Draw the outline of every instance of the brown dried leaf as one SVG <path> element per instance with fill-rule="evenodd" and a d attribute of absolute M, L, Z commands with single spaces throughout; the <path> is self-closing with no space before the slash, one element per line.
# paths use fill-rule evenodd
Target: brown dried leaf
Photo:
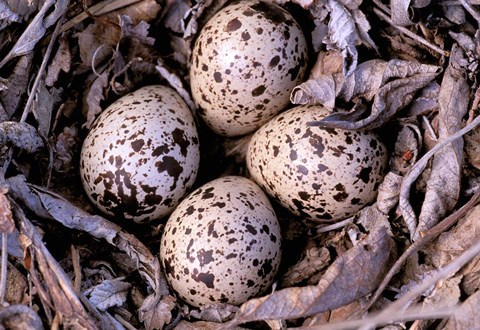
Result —
<path fill-rule="evenodd" d="M 388 214 L 391 209 L 398 203 L 400 187 L 403 179 L 403 177 L 393 172 L 388 172 L 383 181 L 380 185 L 378 190 L 377 201 L 377 206 L 380 211 L 385 214 Z"/>
<path fill-rule="evenodd" d="M 12 216 L 11 206 L 7 196 L 8 190 L 5 186 L 0 189 L 0 233 L 9 234 L 13 232 L 15 228 L 14 222 Z"/>
<path fill-rule="evenodd" d="M 32 110 L 38 124 L 38 131 L 40 135 L 44 137 L 48 137 L 50 130 L 52 119 L 52 115 L 55 105 L 61 102 L 61 94 L 63 90 L 54 88 L 47 89 L 43 80 L 39 85 L 36 93 L 34 101 L 32 105 Z"/>
<path fill-rule="evenodd" d="M 65 0 L 46 0 L 34 18 L 19 38 L 14 46 L 2 60 L 0 63 L 0 68 L 4 66 L 7 62 L 16 57 L 30 53 L 45 34 L 47 29 L 58 21 L 65 13 L 68 7 L 69 1 Z"/>
<path fill-rule="evenodd" d="M 376 48 L 375 44 L 368 34 L 371 26 L 362 11 L 358 8 L 361 2 L 353 0 L 344 0 L 340 1 L 334 0 L 328 0 L 325 6 L 329 13 L 328 31 L 326 37 L 322 40 L 327 45 L 327 49 L 337 49 L 341 50 L 344 60 L 344 73 L 347 77 L 356 69 L 358 58 L 358 54 L 356 46 L 362 43 L 372 48 Z M 322 17 L 326 14 L 322 13 Z"/>
<path fill-rule="evenodd" d="M 80 56 L 83 65 L 87 67 L 96 67 L 107 59 L 112 54 L 113 50 L 118 42 L 120 37 L 120 28 L 112 23 L 108 24 L 102 24 L 92 23 L 80 32 L 76 33 L 75 35 L 78 39 L 78 43 Z"/>
<path fill-rule="evenodd" d="M 312 246 L 313 247 L 308 247 L 305 251 L 302 259 L 294 265 L 288 269 L 286 273 L 282 276 L 281 283 L 281 287 L 288 287 L 293 286 L 311 277 L 315 274 L 321 271 L 329 265 L 331 257 L 328 249 L 324 247 L 320 247 Z"/>
<path fill-rule="evenodd" d="M 411 167 L 418 159 L 422 145 L 422 133 L 416 124 L 404 123 L 399 132 L 395 143 L 393 156 L 390 162 L 392 170 L 397 174 L 404 175 L 408 173 Z"/>
<path fill-rule="evenodd" d="M 461 220 L 455 228 L 447 232 L 441 234 L 437 240 L 426 248 L 424 252 L 435 268 L 441 268 L 450 263 L 476 242 L 478 242 L 480 238 L 480 224 L 478 220 L 480 216 L 480 206 L 477 205 Z"/>
<path fill-rule="evenodd" d="M 42 320 L 36 312 L 31 308 L 26 305 L 13 305 L 4 307 L 0 311 L 0 323 L 3 329 L 19 329 L 40 330 L 44 329 L 42 322 Z"/>
<path fill-rule="evenodd" d="M 177 326 L 176 324 L 175 330 L 216 330 L 223 329 L 223 325 L 218 323 L 201 321 L 191 323 L 186 321 L 181 321 Z M 246 328 L 236 326 L 236 327 L 231 328 L 231 330 L 245 330 Z"/>
<path fill-rule="evenodd" d="M 176 304 L 176 299 L 173 297 L 168 295 L 163 297 L 159 295 L 155 294 L 150 294 L 144 301 L 139 311 L 139 318 L 141 322 L 143 322 L 147 330 L 156 329 L 163 329 L 165 325 L 170 323 L 172 318 L 171 313 L 172 309 L 174 309 Z"/>
<path fill-rule="evenodd" d="M 102 108 L 100 104 L 105 98 L 105 90 L 109 85 L 108 77 L 110 73 L 106 70 L 95 79 L 88 90 L 86 94 L 86 104 L 83 111 L 86 118 L 85 128 L 89 129 L 92 125 L 98 114 L 102 112 Z"/>
<path fill-rule="evenodd" d="M 389 258 L 392 241 L 384 224 L 387 220 L 384 215 L 372 208 L 366 208 L 363 215 L 368 233 L 353 247 L 343 254 L 339 256 L 327 270 L 316 286 L 294 287 L 282 289 L 264 297 L 250 300 L 242 305 L 238 314 L 230 324 L 234 325 L 255 320 L 276 319 L 292 319 L 312 315 L 324 311 L 334 309 L 352 302 L 372 291 L 381 281 Z"/>
<path fill-rule="evenodd" d="M 464 275 L 461 285 L 462 291 L 467 295 L 471 295 L 480 289 L 480 256 L 471 261 L 462 271 Z"/>
<path fill-rule="evenodd" d="M 313 122 L 312 125 L 319 125 L 327 127 L 355 130 L 361 129 L 370 130 L 379 127 L 385 123 L 399 111 L 409 104 L 412 100 L 417 91 L 428 85 L 439 73 L 439 67 L 431 65 L 420 64 L 416 62 L 393 60 L 386 62 L 379 60 L 370 60 L 359 65 L 352 75 L 346 78 L 345 82 L 337 96 L 346 101 L 352 101 L 356 98 L 362 98 L 369 102 L 373 97 L 374 101 L 370 113 L 366 118 L 358 120 L 361 114 L 354 111 L 347 113 L 333 113 L 322 120 L 318 122 Z"/>
<path fill-rule="evenodd" d="M 414 24 L 411 19 L 410 16 L 411 13 L 409 9 L 410 8 L 411 0 L 391 0 L 390 2 L 392 23 L 397 26 L 408 26 Z"/>
<path fill-rule="evenodd" d="M 463 161 L 463 139 L 458 139 L 448 145 L 435 154 L 432 165 L 432 171 L 428 180 L 426 193 L 419 218 L 418 226 L 412 236 L 414 240 L 421 236 L 423 232 L 427 230 L 433 226 L 450 211 L 451 211 L 456 204 L 460 193 L 460 189 Z M 439 96 L 439 140 L 445 139 L 457 132 L 462 128 L 462 118 L 468 112 L 469 94 L 469 88 L 466 77 L 466 72 L 458 64 L 463 58 L 463 52 L 458 48 L 453 48 L 450 63 L 444 75 Z"/>
<path fill-rule="evenodd" d="M 103 281 L 99 284 L 92 287 L 85 291 L 84 293 L 89 299 L 93 306 L 102 311 L 106 311 L 109 307 L 119 306 L 123 305 L 127 299 L 128 291 L 131 288 L 132 284 L 124 281 L 126 278 L 117 278 L 113 279 L 107 279 Z"/>
<path fill-rule="evenodd" d="M 478 306 L 480 306 L 480 291 L 478 291 L 472 295 L 464 301 L 456 311 L 454 316 L 450 318 L 443 330 L 453 330 L 474 329 L 478 329 L 480 325 L 480 313 L 478 313 Z"/>
<path fill-rule="evenodd" d="M 194 318 L 200 320 L 209 322 L 222 323 L 233 318 L 236 313 L 238 312 L 239 308 L 235 306 L 227 304 L 217 303 L 219 304 L 212 304 L 207 306 L 199 311 L 195 310 L 190 311 L 189 315 Z"/>
<path fill-rule="evenodd" d="M 12 72 L 4 82 L 2 82 L 2 88 L 0 88 L 0 100 L 7 115 L 2 121 L 9 120 L 18 108 L 22 98 L 26 93 L 29 81 L 29 74 L 31 67 L 33 55 L 30 53 L 19 58 Z"/>
<path fill-rule="evenodd" d="M 72 58 L 72 54 L 69 45 L 68 40 L 64 35 L 59 38 L 59 47 L 53 58 L 51 63 L 48 68 L 46 77 L 45 78 L 45 84 L 50 87 L 56 82 L 61 71 L 65 72 L 69 72 L 71 68 Z"/>

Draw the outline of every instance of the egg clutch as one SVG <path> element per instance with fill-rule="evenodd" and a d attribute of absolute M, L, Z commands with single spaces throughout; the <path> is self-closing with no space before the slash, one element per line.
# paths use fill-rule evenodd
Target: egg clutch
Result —
<path fill-rule="evenodd" d="M 386 167 L 388 152 L 378 136 L 371 132 L 346 131 L 307 126 L 308 122 L 321 120 L 329 112 L 322 106 L 300 106 L 287 110 L 291 90 L 303 80 L 308 61 L 307 42 L 300 27 L 289 12 L 277 5 L 260 1 L 240 1 L 226 6 L 215 14 L 202 28 L 194 45 L 190 66 L 190 83 L 192 96 L 202 120 L 216 134 L 232 137 L 253 133 L 247 152 L 246 164 L 250 177 L 232 176 L 218 178 L 192 191 L 200 165 L 200 139 L 194 117 L 185 102 L 172 88 L 158 85 L 143 87 L 119 99 L 103 111 L 95 121 L 83 144 L 80 157 L 80 176 L 87 195 L 93 204 L 106 215 L 115 219 L 143 223 L 169 216 L 160 242 L 160 260 L 169 285 L 184 302 L 199 307 L 214 303 L 240 304 L 267 291 L 275 279 L 281 261 L 282 241 L 280 226 L 270 200 L 274 200 L 294 214 L 304 219 L 328 221 L 337 221 L 353 215 L 366 205 L 374 201 Z"/>

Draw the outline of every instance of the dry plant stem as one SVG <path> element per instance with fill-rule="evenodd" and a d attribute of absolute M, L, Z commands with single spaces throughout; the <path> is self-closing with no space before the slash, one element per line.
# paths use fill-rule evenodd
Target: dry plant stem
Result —
<path fill-rule="evenodd" d="M 2 241 L 1 262 L 0 284 L 0 305 L 3 306 L 5 301 L 6 285 L 7 280 L 8 258 L 8 233 L 2 232 Z"/>
<path fill-rule="evenodd" d="M 391 15 L 391 11 L 389 7 L 384 4 L 379 0 L 373 0 L 374 4 L 386 13 L 386 14 Z"/>
<path fill-rule="evenodd" d="M 367 310 L 371 308 L 395 274 L 399 271 L 401 267 L 408 258 L 418 251 L 424 246 L 456 223 L 477 203 L 480 197 L 480 189 L 478 189 L 468 202 L 455 212 L 450 215 L 426 232 L 426 235 L 412 244 L 407 249 L 395 263 L 391 268 L 374 294 L 366 308 Z"/>
<path fill-rule="evenodd" d="M 63 20 L 64 15 L 63 14 L 57 23 L 48 46 L 33 85 L 31 91 L 20 120 L 21 124 L 25 122 L 29 113 L 35 97 L 38 87 L 40 83 L 43 78 L 43 75 L 46 69 L 47 63 L 53 50 L 53 46 L 59 34 L 61 23 Z"/>
<path fill-rule="evenodd" d="M 71 248 L 71 253 L 72 257 L 71 257 L 74 270 L 74 275 L 75 277 L 73 287 L 74 287 L 74 291 L 79 295 L 81 294 L 81 289 L 82 275 L 80 263 L 80 257 L 78 251 L 72 243 Z"/>
<path fill-rule="evenodd" d="M 329 225 L 324 226 L 317 229 L 316 232 L 318 234 L 330 231 L 336 230 L 345 226 L 353 222 L 354 221 L 354 217 L 351 217 L 336 223 Z"/>
<path fill-rule="evenodd" d="M 425 320 L 450 317 L 455 313 L 456 309 L 451 307 L 440 308 L 436 308 L 428 310 L 423 309 L 421 306 L 410 308 L 403 313 L 399 314 L 381 315 L 374 315 L 369 318 L 360 320 L 351 320 L 317 326 L 311 326 L 296 328 L 288 328 L 294 330 L 336 330 L 361 329 L 366 323 L 370 323 L 374 320 L 377 325 L 401 322 L 405 322 L 417 320 Z"/>
<path fill-rule="evenodd" d="M 415 213 L 408 200 L 409 198 L 411 185 L 420 175 L 426 167 L 431 157 L 439 150 L 448 144 L 456 140 L 475 128 L 476 126 L 480 124 L 480 116 L 478 116 L 469 124 L 448 138 L 439 142 L 413 165 L 409 173 L 404 178 L 400 190 L 399 203 L 401 211 L 411 235 L 415 232 L 416 223 L 412 223 L 412 219 L 416 219 Z"/>
<path fill-rule="evenodd" d="M 90 15 L 98 16 L 104 14 L 135 4 L 144 0 L 111 0 L 109 1 L 104 1 L 97 4 L 87 9 L 89 10 L 78 15 L 66 23 L 61 27 L 60 32 L 64 32 L 75 26 L 77 24 L 90 17 Z"/>
<path fill-rule="evenodd" d="M 429 48 L 437 52 L 443 56 L 447 57 L 451 54 L 450 53 L 431 43 L 423 38 L 419 36 L 407 29 L 406 28 L 394 25 L 392 21 L 388 16 L 378 9 L 374 8 L 373 10 L 377 16 L 384 20 L 393 27 L 402 33 Z"/>
<path fill-rule="evenodd" d="M 378 315 L 378 317 L 386 317 L 403 313 L 411 301 L 423 293 L 440 280 L 446 278 L 450 275 L 455 273 L 458 269 L 462 267 L 480 254 L 480 242 L 477 242 L 457 258 L 446 266 L 437 271 L 427 278 L 417 286 L 408 291 L 397 300 L 381 311 Z M 375 327 L 378 323 L 372 322 L 371 324 L 367 324 L 358 330 L 367 330 Z"/>
<path fill-rule="evenodd" d="M 480 26 L 480 15 L 476 10 L 468 1 L 464 0 L 460 0 L 460 3 L 464 8 L 477 22 Z"/>

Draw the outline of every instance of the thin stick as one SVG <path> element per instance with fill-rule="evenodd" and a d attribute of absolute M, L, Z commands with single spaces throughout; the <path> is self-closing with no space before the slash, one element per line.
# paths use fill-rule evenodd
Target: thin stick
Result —
<path fill-rule="evenodd" d="M 424 281 L 407 292 L 397 300 L 384 309 L 377 315 L 379 318 L 386 317 L 397 314 L 405 310 L 409 303 L 414 299 L 423 293 L 440 280 L 448 277 L 480 254 L 480 242 L 477 242 L 457 258 L 446 266 L 432 274 L 431 276 L 427 277 Z M 358 329 L 361 330 L 369 329 L 375 326 L 376 323 L 372 323 Z"/>
<path fill-rule="evenodd" d="M 409 173 L 404 178 L 400 189 L 399 204 L 403 217 L 411 233 L 415 232 L 415 227 L 416 217 L 412 207 L 409 202 L 410 190 L 412 184 L 420 175 L 426 167 L 430 158 L 439 150 L 472 130 L 480 124 L 480 116 L 477 116 L 472 122 L 454 134 L 447 138 L 438 142 L 435 146 L 422 156 L 412 167 Z"/>
<path fill-rule="evenodd" d="M 383 12 L 376 8 L 372 9 L 380 18 L 384 20 L 396 29 L 418 42 L 431 49 L 437 52 L 443 56 L 448 57 L 450 56 L 450 53 L 431 43 L 425 39 L 421 37 L 407 29 L 406 28 L 394 25 L 393 21 L 385 14 Z"/>
<path fill-rule="evenodd" d="M 292 330 L 336 330 L 355 329 L 359 329 L 367 323 L 371 324 L 374 323 L 378 325 L 401 322 L 406 322 L 421 319 L 425 320 L 450 317 L 456 312 L 456 308 L 449 307 L 439 308 L 432 308 L 428 310 L 423 310 L 419 307 L 411 308 L 403 313 L 399 314 L 381 315 L 379 314 L 375 315 L 368 319 L 354 320 L 350 320 L 318 326 L 311 326 L 296 328 L 288 328 Z"/>
<path fill-rule="evenodd" d="M 480 14 L 477 12 L 475 8 L 471 6 L 471 5 L 468 1 L 464 0 L 460 0 L 460 3 L 464 8 L 477 22 L 480 26 Z"/>
<path fill-rule="evenodd" d="M 77 24 L 88 18 L 92 15 L 97 16 L 111 12 L 115 10 L 135 4 L 144 0 L 112 0 L 110 1 L 104 1 L 97 4 L 91 7 L 86 11 L 78 15 L 67 22 L 61 27 L 60 32 L 64 32 L 75 26 Z"/>
<path fill-rule="evenodd" d="M 442 221 L 427 231 L 426 235 L 409 246 L 401 256 L 395 263 L 384 278 L 382 282 L 375 292 L 374 296 L 370 300 L 365 310 L 369 310 L 379 297 L 387 285 L 393 277 L 400 269 L 406 260 L 412 255 L 418 251 L 424 246 L 456 223 L 477 203 L 480 197 L 480 189 L 477 190 L 470 200 L 459 209 L 447 217 Z"/>
<path fill-rule="evenodd" d="M 3 231 L 1 236 L 2 242 L 1 260 L 0 281 L 0 306 L 4 306 L 6 290 L 7 275 L 8 265 L 8 233 L 4 232 Z"/>
<path fill-rule="evenodd" d="M 49 59 L 52 51 L 53 50 L 53 46 L 59 34 L 61 25 L 64 16 L 63 14 L 57 23 L 46 51 L 39 70 L 36 77 L 33 85 L 31 91 L 20 120 L 21 124 L 25 122 L 30 111 L 32 105 L 39 85 L 42 79 Z"/>

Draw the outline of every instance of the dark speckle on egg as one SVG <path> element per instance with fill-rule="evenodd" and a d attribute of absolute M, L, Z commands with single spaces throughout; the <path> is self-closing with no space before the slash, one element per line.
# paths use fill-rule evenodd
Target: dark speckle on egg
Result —
<path fill-rule="evenodd" d="M 329 113 L 323 106 L 298 106 L 287 111 L 273 119 L 258 130 L 251 139 L 246 157 L 248 170 L 253 179 L 273 198 L 293 213 L 307 219 L 323 221 L 336 221 L 353 215 L 366 205 L 373 202 L 377 194 L 378 186 L 382 181 L 388 157 L 386 147 L 373 132 L 353 132 L 328 128 L 308 127 L 309 122 L 321 120 Z"/>
<path fill-rule="evenodd" d="M 272 207 L 267 197 L 255 183 L 248 179 L 236 176 L 227 176 L 212 181 L 200 187 L 183 200 L 169 218 L 165 226 L 160 245 L 160 259 L 168 282 L 183 300 L 194 306 L 202 306 L 215 302 L 226 302 L 236 305 L 241 304 L 248 299 L 264 292 L 272 283 L 279 266 L 281 255 L 281 234 L 279 225 Z"/>
<path fill-rule="evenodd" d="M 300 27 L 289 12 L 278 5 L 257 0 L 248 0 L 230 4 L 216 13 L 204 26 L 198 36 L 192 51 L 190 70 L 190 83 L 193 100 L 200 110 L 199 114 L 210 128 L 218 134 L 233 137 L 253 132 L 290 104 L 289 96 L 293 88 L 303 80 L 307 64 L 307 42 Z"/>
<path fill-rule="evenodd" d="M 102 112 L 93 125 L 84 142 L 81 153 L 80 172 L 84 188 L 93 203 L 105 214 L 120 219 L 131 219 L 137 222 L 145 222 L 160 218 L 170 213 L 193 184 L 198 171 L 199 161 L 198 135 L 192 114 L 183 100 L 173 89 L 163 86 L 146 86 L 119 99 Z"/>

